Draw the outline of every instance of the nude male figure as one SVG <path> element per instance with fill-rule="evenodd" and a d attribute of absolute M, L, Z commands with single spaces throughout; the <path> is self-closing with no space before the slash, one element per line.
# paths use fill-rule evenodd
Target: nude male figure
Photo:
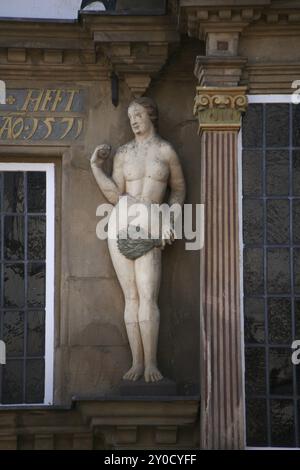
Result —
<path fill-rule="evenodd" d="M 170 188 L 169 205 L 176 203 L 182 205 L 185 198 L 185 183 L 180 163 L 177 155 L 171 145 L 160 137 L 156 131 L 158 112 L 155 103 L 148 98 L 139 98 L 132 102 L 127 110 L 132 130 L 135 136 L 134 140 L 119 148 L 114 158 L 113 172 L 112 177 L 107 176 L 102 169 L 103 162 L 110 152 L 109 146 L 101 145 L 96 148 L 91 158 L 91 168 L 100 189 L 109 202 L 116 206 L 116 211 L 122 198 L 128 196 L 139 202 L 147 204 L 162 204 L 168 187 Z M 157 303 L 161 277 L 161 251 L 167 243 L 171 244 L 174 239 L 174 231 L 170 225 L 164 229 L 160 246 L 156 247 L 134 260 L 128 258 L 121 253 L 116 239 L 108 238 L 108 245 L 112 261 L 125 298 L 125 321 L 127 333 L 132 354 L 132 367 L 122 378 L 135 381 L 144 374 L 145 382 L 155 382 L 163 378 L 157 366 L 157 349 L 160 315 Z"/>

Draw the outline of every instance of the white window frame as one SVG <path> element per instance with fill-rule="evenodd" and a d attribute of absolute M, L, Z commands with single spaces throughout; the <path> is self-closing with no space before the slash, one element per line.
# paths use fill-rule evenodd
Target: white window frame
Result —
<path fill-rule="evenodd" d="M 240 243 L 241 255 L 240 264 L 241 274 L 240 278 L 241 284 L 241 305 L 242 325 L 244 325 L 243 296 L 244 298 L 243 287 L 243 238 L 242 225 L 243 221 L 242 202 L 242 152 L 243 148 L 242 143 L 242 128 L 239 134 L 238 152 L 239 156 L 239 172 L 240 198 L 239 196 L 240 204 L 239 214 L 240 226 Z M 249 104 L 255 104 L 280 103 L 284 104 L 286 103 L 293 104 L 292 95 L 288 94 L 262 94 L 260 95 L 249 95 L 247 96 Z M 246 443 L 247 436 L 246 435 L 246 404 L 245 381 L 245 356 L 243 353 L 243 370 L 244 392 L 244 409 L 245 413 L 244 420 L 245 427 L 244 431 L 245 439 L 245 450 L 299 450 L 299 447 L 278 447 L 274 446 L 270 447 L 263 447 L 247 446 Z M 243 348 L 245 347 L 244 338 L 244 330 L 243 333 Z"/>
<path fill-rule="evenodd" d="M 283 94 L 265 95 L 261 94 L 263 95 L 249 95 L 247 96 L 249 104 L 258 103 L 264 104 L 265 103 L 288 103 L 292 104 L 292 95 L 287 94 Z"/>
<path fill-rule="evenodd" d="M 53 388 L 54 366 L 54 283 L 55 279 L 54 275 L 55 271 L 55 167 L 54 163 L 13 163 L 8 162 L 0 163 L 0 172 L 10 171 L 29 172 L 46 172 L 46 284 L 45 295 L 46 299 L 45 306 L 45 385 L 44 402 L 35 404 L 27 404 L 22 403 L 11 405 L 6 405 L 0 404 L 0 408 L 24 406 L 28 407 L 39 406 L 51 406 L 53 403 Z"/>

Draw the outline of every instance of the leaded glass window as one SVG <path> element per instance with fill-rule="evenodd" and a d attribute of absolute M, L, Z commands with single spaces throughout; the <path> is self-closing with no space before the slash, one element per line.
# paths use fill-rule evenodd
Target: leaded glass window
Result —
<path fill-rule="evenodd" d="M 243 121 L 242 141 L 243 145 L 242 159 L 243 173 L 243 231 L 244 253 L 244 309 L 245 331 L 245 367 L 247 442 L 248 446 L 259 446 L 300 447 L 300 366 L 293 365 L 291 361 L 293 340 L 300 339 L 300 143 L 300 106 L 286 103 L 255 103 L 250 105 Z"/>
<path fill-rule="evenodd" d="M 45 403 L 46 342 L 46 315 L 53 316 L 51 311 L 46 312 L 46 269 L 48 261 L 48 271 L 52 264 L 52 259 L 47 260 L 46 247 L 48 224 L 53 225 L 46 213 L 49 208 L 49 197 L 47 205 L 47 171 L 25 171 L 17 169 L 18 165 L 0 164 L 0 338 L 6 343 L 6 365 L 0 367 L 0 405 Z M 49 240 L 49 246 L 53 246 L 54 240 Z M 48 325 L 52 322 L 54 318 L 49 318 Z M 48 301 L 48 308 L 51 303 L 51 297 Z M 6 171 L 1 171 L 4 166 Z"/>

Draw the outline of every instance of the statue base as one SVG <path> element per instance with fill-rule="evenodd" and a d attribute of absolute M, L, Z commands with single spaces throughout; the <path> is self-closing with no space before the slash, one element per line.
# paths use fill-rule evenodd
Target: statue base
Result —
<path fill-rule="evenodd" d="M 159 381 L 155 382 L 147 382 L 143 379 L 136 381 L 122 380 L 119 391 L 121 396 L 139 397 L 148 396 L 146 397 L 177 396 L 177 388 L 176 383 L 166 378 L 164 378 Z"/>

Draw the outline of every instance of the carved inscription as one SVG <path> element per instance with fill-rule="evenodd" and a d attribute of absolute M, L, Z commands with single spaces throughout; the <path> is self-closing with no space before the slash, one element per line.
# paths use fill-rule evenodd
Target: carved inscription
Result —
<path fill-rule="evenodd" d="M 47 89 L 15 89 L 7 90 L 6 104 L 0 106 L 0 144 L 12 141 L 16 143 L 29 142 L 29 141 L 53 143 L 62 143 L 79 139 L 82 134 L 84 125 L 84 90 L 80 89 L 74 89 L 51 88 Z"/>

